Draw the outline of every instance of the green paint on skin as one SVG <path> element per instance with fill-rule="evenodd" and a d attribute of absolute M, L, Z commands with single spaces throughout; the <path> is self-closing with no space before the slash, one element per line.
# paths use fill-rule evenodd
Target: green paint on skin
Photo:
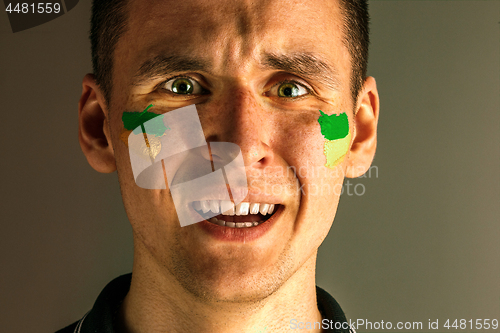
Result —
<path fill-rule="evenodd" d="M 143 123 L 162 115 L 151 112 L 146 111 L 154 105 L 150 104 L 145 110 L 139 113 L 137 112 L 124 112 L 122 116 L 122 120 L 124 124 L 125 130 L 133 130 L 133 134 L 139 134 L 144 132 Z M 165 132 L 169 128 L 165 126 L 163 122 L 159 121 L 153 123 L 148 126 L 148 130 L 146 133 L 151 135 L 158 136 L 162 136 Z"/>
<path fill-rule="evenodd" d="M 338 115 L 328 115 L 319 110 L 321 114 L 318 120 L 321 128 L 321 132 L 326 140 L 336 140 L 344 138 L 348 135 L 349 131 L 349 125 L 348 118 L 346 113 L 342 113 Z"/>
<path fill-rule="evenodd" d="M 349 122 L 346 112 L 338 115 L 327 115 L 320 110 L 321 115 L 318 119 L 319 125 L 320 123 L 321 132 L 325 139 L 324 146 L 324 153 L 327 161 L 325 166 L 333 169 L 335 167 L 343 161 L 349 149 L 351 138 L 349 130 Z"/>

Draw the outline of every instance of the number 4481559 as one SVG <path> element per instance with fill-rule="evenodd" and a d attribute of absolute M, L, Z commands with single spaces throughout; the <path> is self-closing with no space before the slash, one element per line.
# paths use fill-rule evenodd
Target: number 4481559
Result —
<path fill-rule="evenodd" d="M 9 3 L 7 7 L 6 6 L 6 11 L 10 13 L 14 12 L 17 13 L 40 13 L 38 14 L 47 13 L 47 14 L 54 13 L 59 13 L 61 9 L 61 5 L 58 3 L 37 3 L 36 8 L 34 3 L 29 4 L 27 3 L 16 3 L 14 7 L 12 3 Z"/>
<path fill-rule="evenodd" d="M 455 319 L 450 325 L 450 319 L 448 319 L 443 326 L 448 329 L 454 328 L 455 329 L 468 329 L 466 328 L 475 329 L 497 329 L 499 325 L 497 319 L 476 319 L 474 323 L 472 319 L 468 320 L 464 319 L 459 319 L 461 320 Z"/>

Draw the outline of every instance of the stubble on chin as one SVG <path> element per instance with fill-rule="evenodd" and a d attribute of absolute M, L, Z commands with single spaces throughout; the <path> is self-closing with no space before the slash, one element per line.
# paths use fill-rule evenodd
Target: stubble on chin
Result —
<path fill-rule="evenodd" d="M 198 300 L 206 304 L 218 304 L 225 303 L 229 304 L 240 303 L 254 304 L 257 306 L 276 291 L 295 273 L 296 269 L 290 244 L 288 243 L 273 264 L 263 267 L 262 270 L 257 270 L 253 267 L 246 273 L 240 262 L 231 265 L 230 261 L 222 262 L 216 259 L 193 263 L 188 253 L 189 249 L 180 249 L 169 258 L 169 263 L 166 268 L 184 289 L 191 294 Z M 217 270 L 217 274 L 211 274 L 212 270 Z M 227 267 L 227 275 L 222 271 Z M 224 276 L 231 276 L 225 279 Z"/>

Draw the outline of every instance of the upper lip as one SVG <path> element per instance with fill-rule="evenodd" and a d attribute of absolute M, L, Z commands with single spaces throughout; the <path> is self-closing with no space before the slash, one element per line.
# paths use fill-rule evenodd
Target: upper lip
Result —
<path fill-rule="evenodd" d="M 243 202 L 257 203 L 278 204 L 282 204 L 282 200 L 279 198 L 270 194 L 265 193 L 256 189 L 248 189 L 248 193 L 242 201 Z M 199 197 L 192 197 L 188 199 L 189 202 L 207 200 L 227 200 L 228 195 L 227 188 L 219 188 L 221 187 L 211 189 L 210 194 Z M 239 193 L 245 193 L 245 188 L 230 188 L 233 197 Z"/>

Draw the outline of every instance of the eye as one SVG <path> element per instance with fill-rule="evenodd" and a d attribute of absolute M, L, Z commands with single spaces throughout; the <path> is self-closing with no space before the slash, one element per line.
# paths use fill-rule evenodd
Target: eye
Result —
<path fill-rule="evenodd" d="M 190 78 L 184 77 L 179 77 L 168 80 L 164 83 L 163 88 L 176 94 L 182 95 L 201 94 L 205 93 L 205 91 L 201 85 L 197 81 Z"/>
<path fill-rule="evenodd" d="M 299 97 L 305 95 L 309 93 L 309 89 L 298 83 L 292 81 L 282 82 L 282 83 L 278 84 L 271 88 L 271 94 L 279 97 L 288 98 L 294 98 Z"/>

